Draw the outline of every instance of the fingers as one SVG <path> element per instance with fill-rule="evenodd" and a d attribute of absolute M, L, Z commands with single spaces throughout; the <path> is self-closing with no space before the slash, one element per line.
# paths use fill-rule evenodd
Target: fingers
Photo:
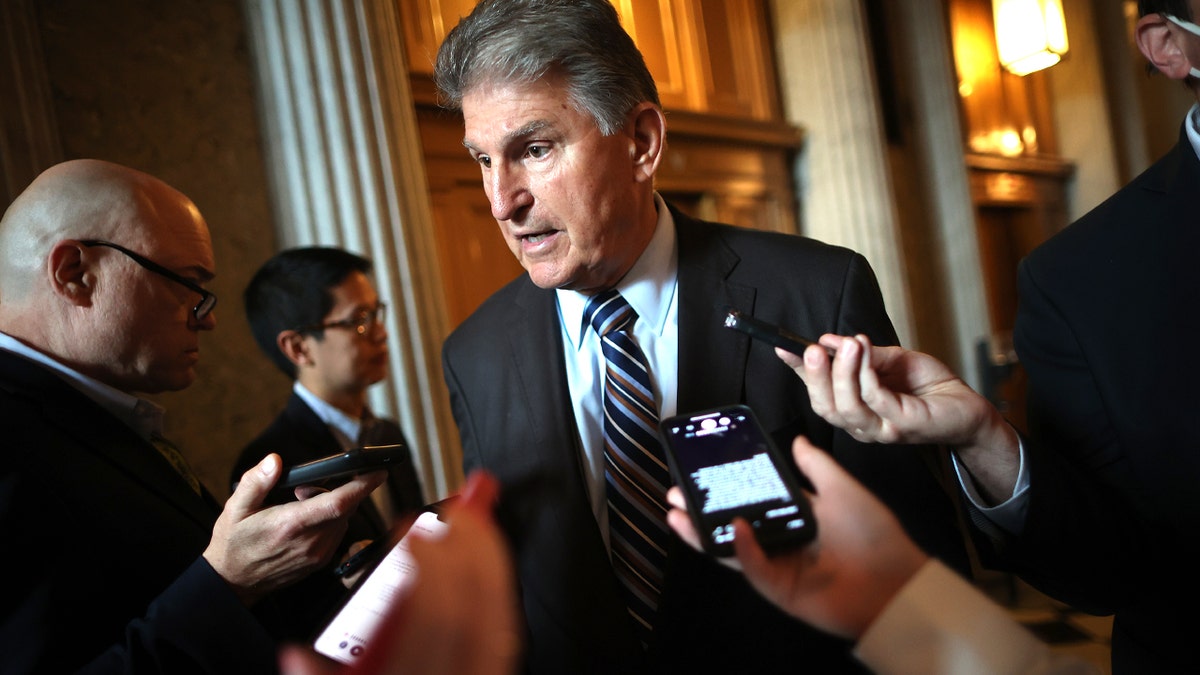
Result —
<path fill-rule="evenodd" d="M 841 426 L 859 441 L 877 441 L 876 434 L 882 425 L 882 420 L 872 403 L 878 400 L 882 393 L 871 360 L 871 343 L 865 335 L 858 335 L 854 339 L 843 341 L 833 366 L 833 388 L 836 408 L 842 421 Z"/>
<path fill-rule="evenodd" d="M 762 549 L 756 538 L 750 525 L 745 519 L 738 517 L 733 520 L 734 530 L 735 535 L 733 544 L 736 558 L 743 572 L 753 585 L 758 586 L 758 581 L 770 578 L 774 571 L 766 554 Z"/>
<path fill-rule="evenodd" d="M 849 478 L 848 474 L 826 453 L 810 443 L 806 437 L 798 436 L 794 439 L 792 450 L 794 460 L 797 466 L 804 475 L 809 478 L 817 492 L 817 496 L 813 496 L 814 507 L 823 489 L 829 486 L 831 482 L 840 479 Z"/>
<path fill-rule="evenodd" d="M 361 501 L 386 480 L 387 472 L 381 470 L 354 476 L 344 484 L 327 492 L 311 496 L 303 501 L 282 505 L 275 508 L 299 510 L 298 514 L 294 521 L 299 527 L 307 528 L 343 518 L 355 509 Z"/>
<path fill-rule="evenodd" d="M 688 514 L 682 508 L 672 508 L 667 515 L 667 523 L 681 539 L 695 550 L 699 552 L 703 552 L 701 541 Z"/>
<path fill-rule="evenodd" d="M 865 336 L 847 337 L 825 333 L 819 340 L 820 346 L 809 347 L 800 359 L 781 350 L 776 350 L 777 355 L 799 375 L 806 385 L 813 410 L 828 422 L 840 428 L 850 430 L 867 424 L 871 420 L 870 410 L 862 400 L 862 383 L 877 387 L 878 383 L 870 369 L 870 360 L 863 357 L 871 347 Z M 830 356 L 825 347 L 836 350 L 836 357 Z"/>
<path fill-rule="evenodd" d="M 262 459 L 259 464 L 246 471 L 238 482 L 235 490 L 227 502 L 224 508 L 240 520 L 241 516 L 255 511 L 261 506 L 267 495 L 277 482 L 282 472 L 282 460 L 278 454 L 272 453 Z"/>
<path fill-rule="evenodd" d="M 294 488 L 294 495 L 297 501 L 303 501 L 316 496 L 331 491 L 325 488 L 313 485 L 300 485 Z"/>
<path fill-rule="evenodd" d="M 682 510 L 686 510 L 686 502 L 681 488 L 674 486 L 668 490 L 666 497 L 669 504 L 673 507 Z"/>
<path fill-rule="evenodd" d="M 461 508 L 469 509 L 481 515 L 486 515 L 491 513 L 499 499 L 500 487 L 498 480 L 490 474 L 484 471 L 477 470 L 472 472 L 468 478 L 460 497 L 459 504 Z"/>

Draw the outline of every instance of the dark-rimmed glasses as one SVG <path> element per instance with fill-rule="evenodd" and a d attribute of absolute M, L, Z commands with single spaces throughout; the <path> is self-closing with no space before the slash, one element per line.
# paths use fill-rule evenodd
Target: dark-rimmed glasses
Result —
<path fill-rule="evenodd" d="M 117 250 L 144 268 L 179 284 L 200 295 L 202 300 L 192 308 L 193 317 L 200 322 L 214 309 L 217 302 L 217 296 L 196 283 L 141 255 L 120 245 L 103 240 L 89 239 L 80 240 L 80 244 L 89 247 L 103 246 Z"/>
<path fill-rule="evenodd" d="M 376 325 L 381 323 L 387 304 L 380 301 L 374 308 L 362 310 L 350 318 L 315 324 L 295 329 L 298 333 L 306 333 L 319 331 L 331 328 L 342 328 L 351 329 L 360 335 L 364 335 Z"/>

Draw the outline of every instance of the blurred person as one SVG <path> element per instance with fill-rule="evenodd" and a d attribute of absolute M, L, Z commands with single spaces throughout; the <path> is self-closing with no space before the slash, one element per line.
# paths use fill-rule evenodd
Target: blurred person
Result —
<path fill-rule="evenodd" d="M 360 477 L 335 490 L 292 504 L 265 509 L 262 501 L 281 473 L 280 457 L 272 454 L 247 471 L 223 510 L 188 467 L 181 453 L 162 437 L 163 408 L 134 394 L 181 390 L 192 383 L 199 358 L 199 332 L 214 329 L 216 296 L 203 287 L 216 273 L 206 221 L 188 198 L 153 176 L 99 160 L 75 160 L 55 165 L 37 177 L 0 218 L 0 426 L 4 435 L 6 461 L 0 467 L 0 532 L 10 545 L 0 569 L 11 582 L 0 603 L 0 662 L 6 672 L 230 673 L 274 671 L 276 645 L 269 635 L 269 593 L 299 580 L 328 560 L 345 530 L 348 514 L 384 479 L 381 473 Z"/>
<path fill-rule="evenodd" d="M 293 382 L 291 395 L 280 414 L 242 450 L 230 476 L 233 482 L 270 452 L 279 454 L 285 466 L 299 465 L 360 446 L 404 444 L 404 458 L 389 469 L 387 481 L 358 506 L 336 555 L 323 571 L 277 595 L 277 602 L 286 604 L 292 626 L 286 637 L 309 637 L 344 594 L 344 587 L 332 572 L 343 557 L 367 542 L 385 537 L 399 515 L 422 508 L 425 501 L 404 433 L 394 421 L 373 415 L 367 403 L 367 389 L 386 378 L 388 371 L 388 334 L 381 319 L 386 307 L 370 280 L 371 260 L 347 251 L 330 247 L 302 247 L 285 250 L 272 257 L 257 270 L 243 294 L 247 319 L 259 348 Z"/>

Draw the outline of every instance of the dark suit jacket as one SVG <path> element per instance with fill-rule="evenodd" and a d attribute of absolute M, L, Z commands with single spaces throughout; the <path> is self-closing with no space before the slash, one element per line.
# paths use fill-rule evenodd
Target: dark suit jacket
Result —
<path fill-rule="evenodd" d="M 0 430 L 4 457 L 0 464 L 0 529 L 5 549 L 0 568 L 6 587 L 0 598 L 0 666 L 4 672 L 71 672 L 91 662 L 88 672 L 167 673 L 274 672 L 275 646 L 263 628 L 201 556 L 208 543 L 218 511 L 214 502 L 200 498 L 148 442 L 48 370 L 11 353 L 0 350 Z"/>
<path fill-rule="evenodd" d="M 581 455 L 562 357 L 563 349 L 554 291 L 538 289 L 523 275 L 492 296 L 444 343 L 443 366 L 463 444 L 465 469 L 486 468 L 503 483 L 498 515 L 513 547 L 528 626 L 528 667 L 536 673 L 735 672 L 860 671 L 845 642 L 823 635 L 785 616 L 758 597 L 742 578 L 673 540 L 654 646 L 644 655 L 634 637 L 582 479 Z M 896 340 L 873 275 L 862 256 L 810 240 L 696 221 L 674 211 L 678 234 L 679 350 L 678 409 L 683 413 L 741 401 L 750 405 L 767 428 L 780 431 L 786 449 L 793 434 L 804 433 L 834 456 L 887 502 L 923 546 L 961 569 L 967 565 L 951 499 L 918 453 L 910 449 L 864 447 L 832 428 L 812 413 L 803 383 L 768 347 L 722 326 L 727 305 L 807 335 L 865 332 L 881 344 Z"/>
<path fill-rule="evenodd" d="M 388 533 L 376 506 L 371 499 L 365 499 L 351 518 L 339 549 L 325 569 L 319 570 L 304 580 L 273 595 L 275 601 L 291 619 L 288 629 L 279 637 L 298 640 L 311 638 L 345 594 L 345 587 L 331 572 L 342 560 L 350 545 L 357 541 L 386 537 Z M 292 393 L 285 408 L 265 430 L 242 450 L 232 472 L 231 483 L 240 480 L 242 474 L 272 452 L 280 454 L 284 466 L 306 463 L 341 451 L 341 447 L 329 428 L 299 396 Z M 420 483 L 410 456 L 390 470 L 387 483 L 396 513 L 418 511 L 424 504 Z M 401 430 L 393 421 L 380 419 L 372 441 L 377 444 L 407 443 Z"/>
<path fill-rule="evenodd" d="M 1200 161 L 1183 134 L 1178 145 L 1166 156 L 1100 206 L 1034 251 L 1019 267 L 1020 305 L 1015 332 L 1016 349 L 1029 377 L 1031 495 L 1025 534 L 1004 552 L 1019 572 L 1054 596 L 1095 611 L 1116 614 L 1113 639 L 1114 668 L 1130 672 L 1166 672 L 1195 666 L 1192 642 L 1200 623 L 1187 609 L 1200 597 L 1192 560 L 1180 552 L 1194 550 L 1200 515 L 1194 496 L 1200 481 L 1200 361 L 1196 356 L 1196 340 L 1200 333 Z"/>

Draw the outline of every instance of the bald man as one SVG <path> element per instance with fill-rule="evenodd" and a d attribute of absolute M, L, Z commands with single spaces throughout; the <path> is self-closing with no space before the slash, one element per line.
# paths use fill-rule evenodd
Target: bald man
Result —
<path fill-rule="evenodd" d="M 37 177 L 0 218 L 0 510 L 0 537 L 6 543 L 0 573 L 7 587 L 0 597 L 0 660 L 5 672 L 96 672 L 231 673 L 275 671 L 268 593 L 298 580 L 327 561 L 340 540 L 350 511 L 384 479 L 382 472 L 360 477 L 333 491 L 268 509 L 261 504 L 280 474 L 280 457 L 271 454 L 245 474 L 223 511 L 192 474 L 180 453 L 161 438 L 163 409 L 134 394 L 181 390 L 194 382 L 200 332 L 214 329 L 216 297 L 203 287 L 216 273 L 207 223 L 188 197 L 149 175 L 98 160 L 78 160 L 57 165 Z"/>

